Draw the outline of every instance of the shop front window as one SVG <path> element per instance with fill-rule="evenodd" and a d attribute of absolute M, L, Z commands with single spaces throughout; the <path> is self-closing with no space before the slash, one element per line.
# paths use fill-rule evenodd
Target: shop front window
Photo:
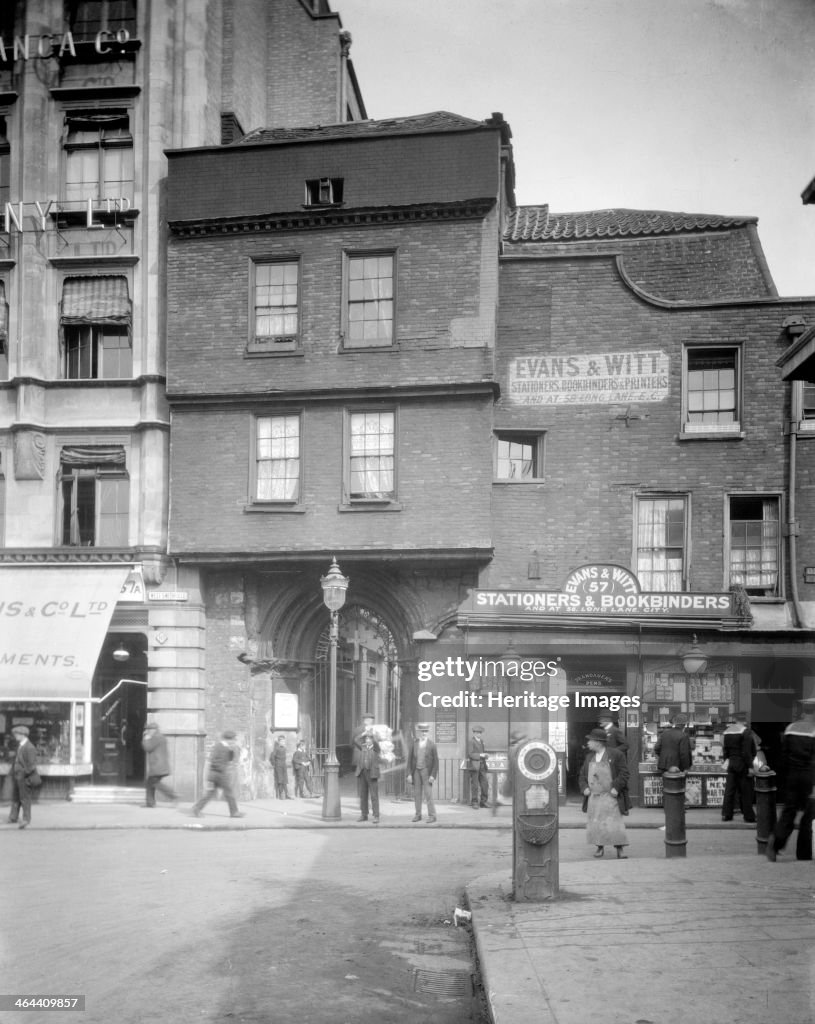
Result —
<path fill-rule="evenodd" d="M 56 765 L 72 763 L 71 748 L 71 704 L 58 702 L 26 703 L 11 702 L 0 704 L 0 761 L 9 762 L 14 761 L 17 745 L 11 729 L 22 725 L 29 729 L 29 741 L 36 751 L 38 763 Z M 79 743 L 79 747 L 75 747 L 75 762 L 80 762 L 79 754 L 84 754 L 84 742 Z M 75 729 L 84 741 L 84 725 L 74 725 Z M 84 715 L 78 716 L 84 724 Z"/>

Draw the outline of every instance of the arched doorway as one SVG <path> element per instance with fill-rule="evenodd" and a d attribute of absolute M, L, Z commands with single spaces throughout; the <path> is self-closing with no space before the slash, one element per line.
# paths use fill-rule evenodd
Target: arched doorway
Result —
<path fill-rule="evenodd" d="M 373 714 L 377 724 L 387 725 L 396 733 L 401 729 L 401 671 L 395 635 L 384 618 L 366 606 L 352 603 L 340 611 L 338 616 L 339 636 L 337 652 L 336 726 L 337 750 L 341 775 L 348 772 L 351 766 L 353 733 L 365 712 Z M 314 713 L 314 748 L 319 763 L 328 754 L 329 715 L 329 625 L 320 634 L 315 648 Z"/>

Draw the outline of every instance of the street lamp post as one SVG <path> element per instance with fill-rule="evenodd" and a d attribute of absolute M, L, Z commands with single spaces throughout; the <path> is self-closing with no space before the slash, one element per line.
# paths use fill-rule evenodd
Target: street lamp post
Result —
<path fill-rule="evenodd" d="M 324 766 L 325 770 L 322 815 L 323 820 L 341 820 L 341 806 L 339 786 L 339 762 L 336 755 L 336 711 L 338 620 L 338 613 L 344 604 L 349 582 L 349 578 L 343 576 L 334 557 L 328 573 L 320 579 L 324 603 L 331 613 L 329 641 L 329 707 L 328 754 Z"/>

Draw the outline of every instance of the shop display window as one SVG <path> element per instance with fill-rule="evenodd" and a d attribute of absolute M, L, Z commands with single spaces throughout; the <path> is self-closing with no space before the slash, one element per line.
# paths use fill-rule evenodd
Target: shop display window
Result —
<path fill-rule="evenodd" d="M 43 765 L 65 765 L 85 762 L 86 740 L 85 705 L 59 702 L 0 702 L 0 762 L 10 762 L 14 760 L 17 744 L 12 732 L 15 726 L 26 726 L 29 730 L 29 740 L 37 752 L 38 762 Z M 72 728 L 74 733 L 72 751 Z"/>

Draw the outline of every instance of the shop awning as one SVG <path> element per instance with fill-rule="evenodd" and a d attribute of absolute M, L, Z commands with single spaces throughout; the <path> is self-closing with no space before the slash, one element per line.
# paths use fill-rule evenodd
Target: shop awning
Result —
<path fill-rule="evenodd" d="M 90 698 L 95 666 L 129 567 L 113 566 L 0 566 L 0 700 L 86 700 Z"/>
<path fill-rule="evenodd" d="M 68 277 L 64 282 L 62 298 L 61 323 L 65 325 L 86 324 L 129 324 L 131 320 L 131 304 L 128 292 L 127 278 L 123 276 L 102 276 L 92 277 Z"/>

